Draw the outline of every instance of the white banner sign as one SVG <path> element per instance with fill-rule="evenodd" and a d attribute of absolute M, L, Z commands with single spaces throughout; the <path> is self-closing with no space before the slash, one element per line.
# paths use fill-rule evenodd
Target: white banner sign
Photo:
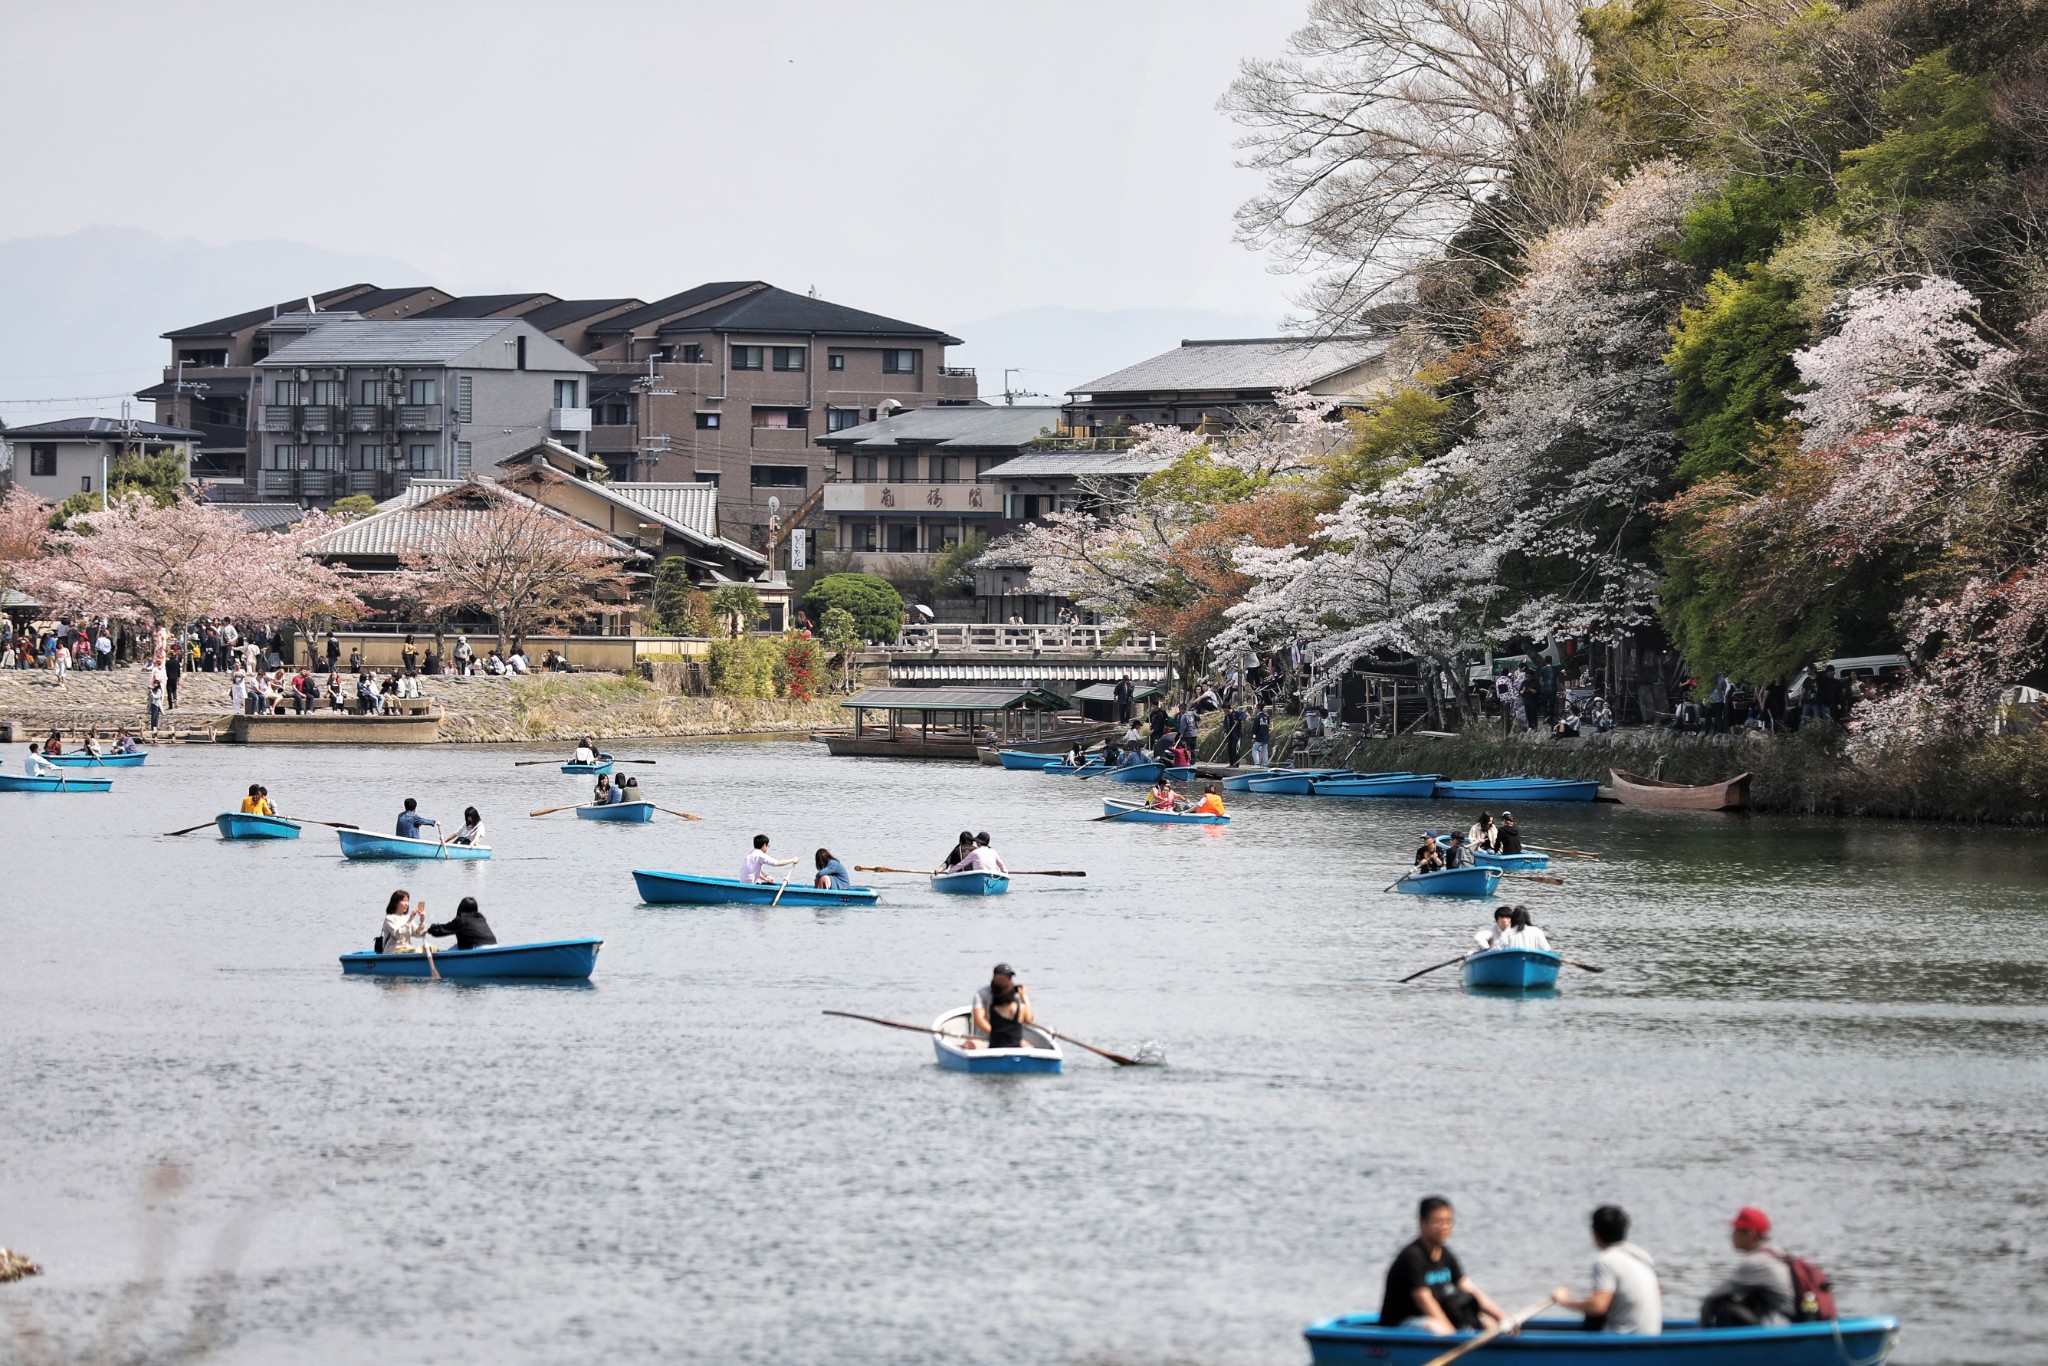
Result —
<path fill-rule="evenodd" d="M 792 531 L 790 542 L 790 570 L 802 570 L 807 568 L 807 549 L 808 533 L 806 529 L 799 528 Z"/>

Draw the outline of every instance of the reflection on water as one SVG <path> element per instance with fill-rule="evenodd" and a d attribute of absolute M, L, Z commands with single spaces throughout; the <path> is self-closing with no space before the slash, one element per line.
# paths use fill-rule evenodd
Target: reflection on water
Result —
<path fill-rule="evenodd" d="M 833 760 L 801 742 L 645 746 L 648 795 L 706 818 L 629 827 L 523 815 L 585 790 L 509 748 L 328 754 L 213 747 L 163 751 L 104 798 L 0 798 L 8 955 L 0 1077 L 0 1240 L 32 1253 L 48 1274 L 16 1288 L 52 1323 L 97 1318 L 134 1267 L 137 1176 L 163 1157 L 190 1169 L 189 1214 L 202 1231 L 264 1207 L 228 1317 L 233 1362 L 618 1360 L 1301 1363 L 1309 1318 L 1367 1307 L 1423 1193 L 1454 1198 L 1465 1265 L 1497 1298 L 1521 1304 L 1585 1273 L 1585 1213 L 1607 1199 L 1627 1205 L 1677 1307 L 1691 1304 L 1728 1260 L 1722 1221 L 1742 1203 L 1769 1209 L 1786 1243 L 1829 1267 L 1845 1307 L 1906 1317 L 1902 1362 L 2037 1362 L 2048 1305 L 2042 1247 L 2011 1216 L 2041 1201 L 2040 1154 L 2048 1144 L 2048 966 L 2028 950 L 2044 909 L 2034 837 L 1881 824 L 1530 807 L 1526 838 L 1603 854 L 1554 863 L 1566 886 L 1514 885 L 1564 953 L 1608 968 L 1538 997 L 1462 991 L 1454 968 L 1399 986 L 1396 979 L 1464 949 L 1486 906 L 1381 893 L 1442 805 L 1239 796 L 1229 830 L 1100 822 L 1097 785 L 976 767 Z M 1005 898 L 939 897 L 920 878 L 877 874 L 877 907 L 753 909 L 640 905 L 632 867 L 732 874 L 757 830 L 785 857 L 828 845 L 847 862 L 928 867 L 963 826 L 989 830 L 1014 868 L 1086 868 L 1087 879 L 1018 878 Z M 395 885 L 445 911 L 476 894 L 503 943 L 587 933 L 606 939 L 594 983 L 578 989 L 343 978 L 335 957 L 365 946 Z M 940 1071 L 921 1037 L 820 1015 L 828 1007 L 920 1022 L 964 1001 L 998 958 L 1014 961 L 1048 1024 L 1118 1053 L 1158 1044 L 1170 1065 L 1123 1069 L 1076 1049 L 1059 1078 L 980 1078 Z M 414 866 L 343 862 L 330 831 L 268 846 L 160 836 L 229 805 L 254 780 L 291 813 L 385 829 L 408 794 L 443 819 L 480 805 L 498 850 L 490 863 Z M 175 1265 L 205 1269 L 200 1237 Z"/>

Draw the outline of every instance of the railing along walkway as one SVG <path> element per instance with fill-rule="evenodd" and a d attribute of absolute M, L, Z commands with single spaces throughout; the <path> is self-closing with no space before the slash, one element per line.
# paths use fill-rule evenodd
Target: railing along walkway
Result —
<path fill-rule="evenodd" d="M 1149 632 L 1137 632 L 1106 625 L 1032 625 L 957 623 L 938 623 L 904 627 L 893 652 L 966 652 L 1035 653 L 1050 651 L 1077 651 L 1141 654 L 1162 654 L 1168 649 L 1165 637 Z"/>

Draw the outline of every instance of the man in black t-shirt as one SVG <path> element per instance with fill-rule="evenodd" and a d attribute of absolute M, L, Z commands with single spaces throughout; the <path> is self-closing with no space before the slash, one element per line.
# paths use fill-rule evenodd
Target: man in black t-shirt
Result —
<path fill-rule="evenodd" d="M 1433 1195 L 1420 1202 L 1418 1237 L 1398 1253 L 1387 1271 L 1379 1322 L 1383 1326 L 1406 1325 L 1445 1335 L 1461 1331 L 1476 1331 L 1505 1320 L 1506 1316 L 1465 1274 L 1446 1244 L 1453 1230 L 1454 1213 L 1448 1200 Z"/>

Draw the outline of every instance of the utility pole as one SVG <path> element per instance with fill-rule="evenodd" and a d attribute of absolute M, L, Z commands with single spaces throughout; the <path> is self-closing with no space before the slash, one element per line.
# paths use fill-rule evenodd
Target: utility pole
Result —
<path fill-rule="evenodd" d="M 672 449 L 668 434 L 650 435 L 647 430 L 652 424 L 652 403 L 648 402 L 640 406 L 640 411 L 645 414 L 645 420 L 639 423 L 641 435 L 636 444 L 637 456 L 651 465 L 663 454 Z M 647 359 L 647 374 L 634 382 L 632 389 L 636 395 L 650 400 L 654 397 L 673 396 L 678 392 L 658 375 L 655 356 L 651 352 Z M 629 470 L 629 476 L 641 472 Z"/>
<path fill-rule="evenodd" d="M 1004 384 L 1002 395 L 1006 406 L 1013 406 L 1018 398 L 1050 397 L 1046 394 L 1012 388 L 1010 376 L 1022 372 L 1022 368 L 1012 367 L 1003 370 Z"/>

